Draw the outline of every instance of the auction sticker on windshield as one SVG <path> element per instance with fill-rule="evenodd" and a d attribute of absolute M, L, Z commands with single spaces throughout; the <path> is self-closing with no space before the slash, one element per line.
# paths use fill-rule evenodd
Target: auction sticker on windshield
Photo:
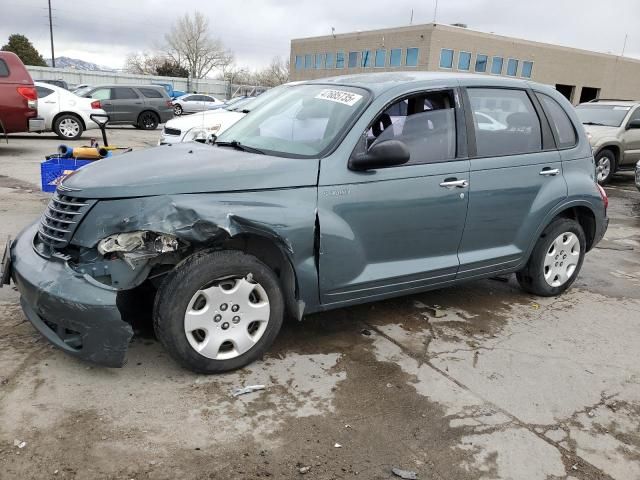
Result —
<path fill-rule="evenodd" d="M 338 90 L 330 89 L 324 89 L 314 98 L 321 99 L 331 101 L 343 104 L 348 106 L 352 106 L 356 104 L 361 98 L 362 100 L 362 95 L 350 92 Z"/>

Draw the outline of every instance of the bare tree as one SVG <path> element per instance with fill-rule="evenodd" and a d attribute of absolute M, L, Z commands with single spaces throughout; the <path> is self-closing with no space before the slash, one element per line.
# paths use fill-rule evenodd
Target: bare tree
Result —
<path fill-rule="evenodd" d="M 233 62 L 233 55 L 226 50 L 219 39 L 212 38 L 209 32 L 209 20 L 200 12 L 196 11 L 192 16 L 186 14 L 177 20 L 169 33 L 165 36 L 167 52 L 175 62 L 185 67 L 189 72 L 191 78 L 198 79 L 206 77 L 213 69 L 226 67 Z"/>
<path fill-rule="evenodd" d="M 138 53 L 130 54 L 126 59 L 124 68 L 126 72 L 135 74 L 152 75 L 156 75 L 158 68 L 164 64 L 167 60 L 165 56 L 151 54 L 147 52 Z"/>

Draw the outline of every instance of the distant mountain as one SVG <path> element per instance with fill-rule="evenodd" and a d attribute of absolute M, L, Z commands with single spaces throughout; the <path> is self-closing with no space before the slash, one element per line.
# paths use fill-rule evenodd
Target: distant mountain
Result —
<path fill-rule="evenodd" d="M 99 65 L 93 63 L 78 59 L 62 56 L 55 58 L 56 68 L 68 68 L 80 70 L 97 71 L 116 71 L 113 68 Z M 46 60 L 47 65 L 51 67 L 51 60 Z"/>

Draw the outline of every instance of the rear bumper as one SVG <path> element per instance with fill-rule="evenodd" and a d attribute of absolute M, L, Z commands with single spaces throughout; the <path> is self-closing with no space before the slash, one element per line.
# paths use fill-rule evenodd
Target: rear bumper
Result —
<path fill-rule="evenodd" d="M 45 130 L 45 120 L 42 118 L 32 118 L 28 120 L 29 133 L 30 132 L 41 132 Z"/>
<path fill-rule="evenodd" d="M 43 258 L 33 249 L 33 240 L 37 231 L 37 223 L 22 231 L 11 247 L 12 277 L 21 295 L 21 303 L 24 313 L 36 329 L 50 342 L 67 353 L 84 360 L 110 367 L 121 367 L 125 362 L 126 351 L 133 332 L 131 325 L 123 321 L 116 305 L 117 291 L 107 286 L 102 286 L 93 280 L 72 270 L 65 261 L 57 258 Z"/>

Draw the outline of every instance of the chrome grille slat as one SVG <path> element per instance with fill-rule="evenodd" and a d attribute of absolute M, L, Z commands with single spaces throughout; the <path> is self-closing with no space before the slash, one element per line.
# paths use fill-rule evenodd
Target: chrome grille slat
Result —
<path fill-rule="evenodd" d="M 46 244 L 55 249 L 60 249 L 66 247 L 69 243 L 76 229 L 82 218 L 96 202 L 96 200 L 78 198 L 76 194 L 68 195 L 63 191 L 58 190 L 52 197 L 46 210 L 43 214 L 38 229 L 38 235 L 41 241 Z"/>

